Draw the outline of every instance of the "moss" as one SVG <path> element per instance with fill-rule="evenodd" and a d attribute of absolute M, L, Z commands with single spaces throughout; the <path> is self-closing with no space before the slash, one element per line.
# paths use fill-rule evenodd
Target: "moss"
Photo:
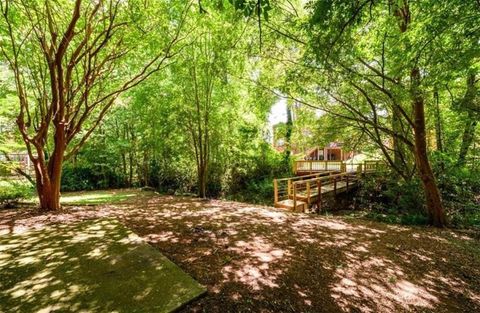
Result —
<path fill-rule="evenodd" d="M 34 312 L 42 310 L 60 312 L 72 311 L 111 312 L 170 312 L 204 293 L 205 289 L 177 266 L 152 247 L 144 242 L 117 221 L 109 219 L 87 221 L 75 224 L 57 226 L 16 235 L 1 236 L 0 241 L 0 312 Z"/>

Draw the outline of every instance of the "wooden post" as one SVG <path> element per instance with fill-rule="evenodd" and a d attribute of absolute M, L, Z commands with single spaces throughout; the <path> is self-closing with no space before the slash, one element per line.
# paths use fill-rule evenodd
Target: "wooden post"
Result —
<path fill-rule="evenodd" d="M 349 176 L 347 173 L 346 178 L 346 190 L 348 193 L 349 181 Z"/>
<path fill-rule="evenodd" d="M 334 180 L 334 194 L 336 197 L 337 191 L 337 178 L 335 175 Z"/>
<path fill-rule="evenodd" d="M 309 161 L 309 169 L 310 175 L 312 172 L 312 167 L 313 161 Z"/>
<path fill-rule="evenodd" d="M 274 179 L 273 183 L 274 185 L 274 204 L 278 203 L 278 184 L 277 179 Z"/>
<path fill-rule="evenodd" d="M 317 209 L 320 214 L 321 208 L 321 183 L 320 179 L 317 179 L 317 187 L 318 191 L 317 198 Z"/>
<path fill-rule="evenodd" d="M 297 186 L 296 182 L 293 182 L 293 201 L 294 211 L 296 211 L 296 184 Z"/>
<path fill-rule="evenodd" d="M 287 196 L 290 200 L 290 196 L 292 193 L 292 183 L 291 179 L 288 179 L 287 184 Z"/>
<path fill-rule="evenodd" d="M 307 199 L 307 205 L 310 204 L 310 181 L 307 181 L 306 183 Z"/>

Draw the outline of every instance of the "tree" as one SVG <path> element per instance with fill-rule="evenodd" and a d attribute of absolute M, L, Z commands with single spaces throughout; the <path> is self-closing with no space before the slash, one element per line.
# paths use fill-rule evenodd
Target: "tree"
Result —
<path fill-rule="evenodd" d="M 334 103 L 338 106 L 327 105 L 332 112 L 363 129 L 381 148 L 388 162 L 404 179 L 408 179 L 409 154 L 413 155 L 414 167 L 422 183 L 426 200 L 427 212 L 432 225 L 441 226 L 446 224 L 445 211 L 428 156 L 426 124 L 426 95 L 439 80 L 431 75 L 438 73 L 441 63 L 448 56 L 457 55 L 468 63 L 476 57 L 463 53 L 475 51 L 474 38 L 478 38 L 478 28 L 468 33 L 470 37 L 460 49 L 454 48 L 458 35 L 467 32 L 471 23 L 478 20 L 478 14 L 464 14 L 460 12 L 477 12 L 476 4 L 472 2 L 454 1 L 447 4 L 435 1 L 411 2 L 406 0 L 382 2 L 370 1 L 340 1 L 336 2 L 319 0 L 311 3 L 312 12 L 309 29 L 311 34 L 310 51 L 315 56 L 315 60 L 307 59 L 326 76 L 322 83 L 325 103 Z M 384 145 L 385 136 L 393 137 L 393 145 Z M 392 124 L 385 124 L 389 118 Z"/>
<path fill-rule="evenodd" d="M 199 15 L 196 20 L 198 27 L 195 31 L 188 48 L 179 65 L 176 69 L 175 75 L 182 87 L 180 100 L 183 113 L 186 133 L 190 134 L 191 149 L 194 156 L 196 166 L 198 190 L 198 195 L 203 198 L 207 196 L 207 187 L 210 176 L 210 167 L 213 155 L 219 151 L 218 147 L 228 136 L 221 133 L 230 121 L 229 116 L 235 114 L 236 110 L 234 97 L 235 91 L 235 85 L 231 74 L 242 69 L 245 57 L 236 53 L 243 45 L 242 34 L 238 32 L 242 29 L 241 25 L 230 23 L 229 18 L 236 18 L 236 16 L 220 15 L 210 7 L 208 15 Z"/>
<path fill-rule="evenodd" d="M 292 135 L 293 126 L 292 109 L 292 104 L 288 102 L 287 101 L 286 110 L 286 114 L 287 118 L 286 122 L 285 143 L 285 161 L 287 165 L 290 164 L 290 158 L 292 151 L 292 139 L 291 141 Z"/>
<path fill-rule="evenodd" d="M 457 160 L 457 165 L 461 166 L 465 165 L 466 159 L 467 154 L 469 149 L 473 142 L 476 126 L 478 122 L 478 115 L 480 112 L 480 99 L 478 89 L 476 85 L 477 83 L 475 72 L 471 71 L 467 76 L 466 83 L 466 90 L 463 98 L 459 100 L 456 106 L 461 111 L 466 112 L 465 124 L 461 142 L 461 144 Z"/>
<path fill-rule="evenodd" d="M 8 0 L 0 2 L 2 18 L 0 26 L 1 38 L 0 47 L 2 55 L 9 65 L 14 75 L 19 105 L 17 124 L 35 169 L 36 186 L 42 210 L 58 210 L 60 206 L 59 200 L 63 160 L 70 158 L 82 147 L 110 109 L 123 93 L 136 86 L 154 73 L 162 70 L 179 50 L 173 50 L 182 39 L 181 32 L 190 4 L 185 6 L 175 3 L 173 9 L 167 4 L 145 7 L 141 1 L 129 1 L 113 0 L 92 2 L 79 0 L 63 3 L 48 1 L 17 2 Z M 176 23 L 162 23 L 162 16 L 167 16 Z"/>
<path fill-rule="evenodd" d="M 190 94 L 189 100 L 191 101 L 193 111 L 187 109 L 187 122 L 188 128 L 191 134 L 192 145 L 193 145 L 197 170 L 198 192 L 199 197 L 205 198 L 207 193 L 207 182 L 211 151 L 211 122 L 213 107 L 213 91 L 217 81 L 218 73 L 219 69 L 216 58 L 218 54 L 212 50 L 213 39 L 211 37 L 211 33 L 208 31 L 199 36 L 198 41 L 194 43 L 190 52 L 190 62 L 189 75 L 192 82 L 193 86 L 186 85 L 193 91 L 184 90 L 185 94 Z"/>

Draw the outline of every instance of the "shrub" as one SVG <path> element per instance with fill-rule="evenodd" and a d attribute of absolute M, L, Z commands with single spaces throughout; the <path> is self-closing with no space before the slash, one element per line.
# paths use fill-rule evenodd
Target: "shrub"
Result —
<path fill-rule="evenodd" d="M 392 175 L 372 175 L 365 178 L 361 184 L 356 199 L 356 207 L 367 211 L 367 217 L 384 222 L 391 223 L 396 223 L 408 225 L 412 225 L 427 224 L 427 219 L 424 207 L 424 197 L 421 191 L 422 189 L 419 181 L 416 177 L 408 181 L 404 181 L 397 178 Z"/>
<path fill-rule="evenodd" d="M 19 200 L 29 198 L 32 194 L 32 187 L 24 183 L 16 182 L 0 182 L 0 205 L 4 207 L 11 207 L 15 205 Z"/>
<path fill-rule="evenodd" d="M 75 191 L 99 189 L 112 188 L 117 188 L 123 186 L 122 180 L 113 170 L 106 166 L 101 166 L 93 164 L 86 164 L 76 165 L 66 164 L 63 169 L 61 186 L 63 191 Z"/>
<path fill-rule="evenodd" d="M 439 187 L 442 193 L 447 215 L 452 226 L 457 227 L 473 227 L 480 228 L 480 169 L 472 166 L 465 166 L 461 167 L 456 165 L 456 160 L 444 154 L 436 153 L 433 158 L 433 163 L 437 178 Z"/>
<path fill-rule="evenodd" d="M 246 202 L 265 204 L 273 205 L 273 179 L 276 178 L 292 176 L 291 169 L 291 164 L 286 162 L 283 154 L 278 153 L 270 149 L 266 151 L 264 157 L 252 160 L 249 165 L 234 165 L 226 178 L 226 182 L 224 188 L 224 192 L 227 197 L 233 199 Z"/>
<path fill-rule="evenodd" d="M 196 173 L 193 162 L 191 161 L 183 159 L 173 163 L 162 160 L 158 161 L 156 160 L 152 160 L 149 167 L 149 179 L 148 184 L 162 192 L 182 194 L 189 193 L 196 189 Z"/>
<path fill-rule="evenodd" d="M 358 193 L 357 206 L 363 209 L 367 209 L 369 217 L 386 222 L 406 224 L 424 224 L 427 220 L 424 208 L 424 197 L 421 191 L 422 187 L 419 180 L 415 178 L 409 181 L 405 181 L 396 178 L 391 175 L 372 176 L 364 180 Z M 480 170 L 471 166 L 458 167 L 455 159 L 440 153 L 434 153 L 431 158 L 439 189 L 443 199 L 447 217 L 451 226 L 458 227 L 480 228 Z"/>

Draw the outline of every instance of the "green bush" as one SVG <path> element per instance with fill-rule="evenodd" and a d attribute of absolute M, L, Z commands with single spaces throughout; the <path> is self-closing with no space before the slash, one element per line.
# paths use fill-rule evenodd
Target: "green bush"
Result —
<path fill-rule="evenodd" d="M 406 181 L 397 178 L 393 175 L 371 175 L 362 180 L 356 199 L 356 206 L 361 209 L 367 211 L 366 216 L 375 220 L 390 223 L 395 223 L 409 225 L 422 225 L 427 223 L 427 218 L 424 206 L 424 197 L 420 183 L 420 181 L 416 178 Z"/>
<path fill-rule="evenodd" d="M 358 207 L 367 210 L 367 216 L 373 219 L 391 223 L 411 224 L 425 224 L 427 220 L 424 208 L 424 198 L 421 183 L 417 177 L 409 181 L 404 181 L 391 175 L 383 175 L 381 176 L 371 176 L 363 181 L 356 200 Z M 480 228 L 480 170 L 471 166 L 458 167 L 455 159 L 444 154 L 436 153 L 432 155 L 432 164 L 436 177 L 438 186 L 442 196 L 449 224 L 454 227 Z"/>
<path fill-rule="evenodd" d="M 260 159 L 253 159 L 249 166 L 243 165 L 233 166 L 234 170 L 230 174 L 224 188 L 225 195 L 229 198 L 240 201 L 273 205 L 273 179 L 278 178 L 292 176 L 291 169 L 291 163 L 287 163 L 283 154 L 278 153 L 270 149 L 266 151 L 264 157 Z"/>
<path fill-rule="evenodd" d="M 31 197 L 32 193 L 32 188 L 28 185 L 23 183 L 17 182 L 0 182 L 0 205 L 4 207 L 10 207 L 16 204 L 19 200 L 24 199 Z"/>
<path fill-rule="evenodd" d="M 456 160 L 444 154 L 438 153 L 433 155 L 433 163 L 439 187 L 442 193 L 447 215 L 452 226 L 457 227 L 473 227 L 480 228 L 480 169 L 470 166 L 457 166 Z"/>
<path fill-rule="evenodd" d="M 123 187 L 123 183 L 120 177 L 112 170 L 109 167 L 92 164 L 86 164 L 76 165 L 66 164 L 63 169 L 61 187 L 63 191 L 75 191 L 88 190 L 112 188 L 116 188 Z"/>
<path fill-rule="evenodd" d="M 166 162 L 163 160 L 160 161 L 154 160 L 150 162 L 149 171 L 150 169 L 148 185 L 157 189 L 162 192 L 182 194 L 192 192 L 196 187 L 196 173 L 192 163 L 187 160 L 179 160 L 175 163 Z"/>

